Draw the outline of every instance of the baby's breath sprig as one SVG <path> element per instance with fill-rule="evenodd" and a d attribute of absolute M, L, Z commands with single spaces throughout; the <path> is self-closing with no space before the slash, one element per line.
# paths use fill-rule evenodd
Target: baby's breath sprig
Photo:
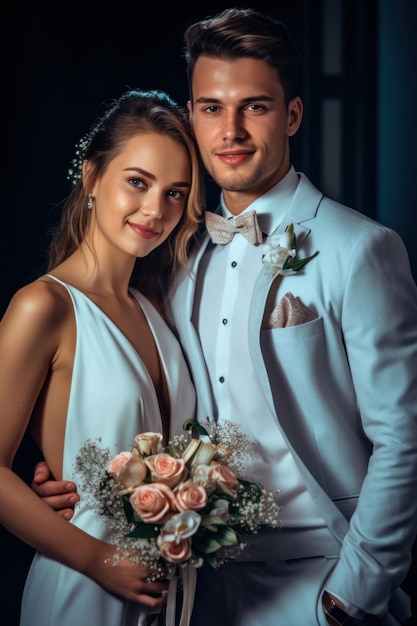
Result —
<path fill-rule="evenodd" d="M 84 135 L 75 146 L 75 157 L 71 160 L 71 164 L 68 170 L 67 178 L 74 186 L 82 177 L 82 167 L 85 157 L 87 149 L 91 140 L 91 136 L 88 134 Z"/>

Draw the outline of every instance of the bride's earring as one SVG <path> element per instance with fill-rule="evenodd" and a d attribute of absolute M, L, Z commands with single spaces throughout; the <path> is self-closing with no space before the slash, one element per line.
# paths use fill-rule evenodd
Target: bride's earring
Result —
<path fill-rule="evenodd" d="M 92 210 L 93 206 L 93 198 L 91 192 L 88 195 L 87 205 L 87 209 L 90 210 Z"/>

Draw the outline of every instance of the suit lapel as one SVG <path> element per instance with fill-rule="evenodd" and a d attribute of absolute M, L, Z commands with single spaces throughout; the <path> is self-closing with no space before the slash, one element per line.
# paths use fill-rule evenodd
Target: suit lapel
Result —
<path fill-rule="evenodd" d="M 300 250 L 305 239 L 311 232 L 310 224 L 305 223 L 314 219 L 323 196 L 324 195 L 313 186 L 304 174 L 299 174 L 300 179 L 293 198 L 289 207 L 280 225 L 271 235 L 279 234 L 285 231 L 285 228 L 291 223 L 293 223 L 297 244 L 297 249 Z"/>
<path fill-rule="evenodd" d="M 197 418 L 202 420 L 207 417 L 212 418 L 214 413 L 208 374 L 197 330 L 194 325 L 192 318 L 194 302 L 196 281 L 195 279 L 202 256 L 210 240 L 208 235 L 203 235 L 200 246 L 189 259 L 191 275 L 182 271 L 179 282 L 171 299 L 171 308 L 177 333 L 188 361 L 192 377 L 197 390 Z"/>

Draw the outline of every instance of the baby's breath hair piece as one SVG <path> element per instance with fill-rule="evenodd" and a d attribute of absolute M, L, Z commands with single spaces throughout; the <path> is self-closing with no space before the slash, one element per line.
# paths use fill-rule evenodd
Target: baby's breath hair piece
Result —
<path fill-rule="evenodd" d="M 85 158 L 86 152 L 91 140 L 91 135 L 86 133 L 75 146 L 75 157 L 71 161 L 71 165 L 68 171 L 67 178 L 74 186 L 82 177 L 82 165 Z"/>

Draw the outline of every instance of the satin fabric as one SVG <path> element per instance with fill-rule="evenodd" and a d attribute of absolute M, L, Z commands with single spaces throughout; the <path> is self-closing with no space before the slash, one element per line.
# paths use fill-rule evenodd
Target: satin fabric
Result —
<path fill-rule="evenodd" d="M 79 487 L 80 499 L 71 522 L 95 537 L 105 540 L 108 536 L 107 529 L 83 493 L 80 478 L 74 471 L 75 458 L 87 440 L 96 441 L 100 438 L 100 445 L 109 448 L 113 456 L 124 450 L 131 450 L 135 434 L 147 431 L 162 432 L 162 424 L 157 396 L 151 379 L 140 357 L 128 340 L 108 316 L 93 302 L 81 292 L 70 285 L 62 283 L 69 293 L 73 303 L 77 329 L 76 349 L 67 416 L 63 469 L 63 476 L 76 482 Z M 72 626 L 86 623 L 90 626 L 141 626 L 146 623 L 148 613 L 145 607 L 113 596 L 87 577 L 37 553 L 30 568 L 23 595 L 20 626 Z M 183 421 L 194 416 L 195 392 L 179 345 L 168 327 L 146 298 L 132 290 L 152 330 L 168 385 L 171 405 L 171 434 L 181 433 Z"/>

